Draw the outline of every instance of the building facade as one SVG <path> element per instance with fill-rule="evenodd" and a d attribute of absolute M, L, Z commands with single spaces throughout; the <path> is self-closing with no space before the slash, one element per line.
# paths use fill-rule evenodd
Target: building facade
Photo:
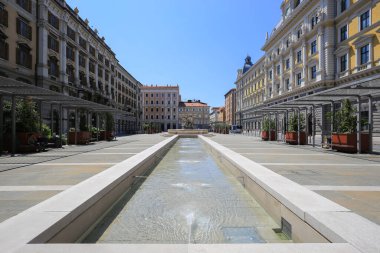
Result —
<path fill-rule="evenodd" d="M 369 76 L 377 76 L 380 72 L 380 1 L 360 0 L 327 1 L 323 0 L 284 0 L 281 5 L 282 15 L 280 22 L 267 37 L 263 46 L 264 56 L 247 68 L 247 59 L 244 68 L 238 71 L 236 84 L 237 108 L 236 121 L 246 129 L 259 129 L 262 118 L 258 113 L 263 107 L 291 100 L 357 80 L 363 80 Z M 316 113 L 320 117 L 325 112 L 323 108 Z M 322 122 L 318 122 L 318 130 L 323 128 Z"/>
<path fill-rule="evenodd" d="M 38 86 L 68 95 L 108 106 L 119 110 L 115 120 L 117 133 L 134 133 L 139 127 L 138 101 L 140 86 L 139 82 L 119 64 L 115 54 L 105 41 L 105 38 L 100 36 L 97 30 L 90 27 L 87 19 L 83 20 L 80 16 L 77 8 L 73 9 L 63 0 L 16 0 L 12 1 L 0 1 L 0 75 Z M 42 118 L 46 124 L 53 120 L 52 115 L 58 113 L 56 109 L 47 104 L 41 103 Z M 63 131 L 66 132 L 72 125 L 69 119 L 72 112 L 64 108 L 63 115 Z M 86 114 L 91 118 L 92 111 Z M 57 133 L 57 128 L 52 130 Z"/>
<path fill-rule="evenodd" d="M 180 128 L 182 128 L 185 124 L 185 120 L 189 120 L 193 123 L 193 127 L 196 129 L 208 129 L 210 125 L 210 119 L 209 114 L 210 108 L 207 104 L 207 103 L 202 102 L 199 100 L 189 100 L 186 102 L 180 102 L 179 107 L 179 116 Z"/>
<path fill-rule="evenodd" d="M 236 116 L 235 118 L 236 110 L 236 90 L 237 89 L 233 88 L 225 94 L 225 121 L 229 126 L 234 125 L 236 125 Z"/>
<path fill-rule="evenodd" d="M 210 113 L 209 117 L 210 119 L 210 127 L 213 132 L 214 130 L 216 125 L 221 123 L 225 123 L 226 117 L 225 111 L 225 107 L 212 107 Z"/>
<path fill-rule="evenodd" d="M 142 86 L 141 88 L 142 106 L 143 110 L 142 115 L 142 122 L 148 124 L 153 124 L 159 127 L 162 131 L 166 131 L 169 129 L 177 129 L 179 126 L 179 117 L 178 110 L 179 112 L 180 93 L 178 85 L 174 86 L 156 86 L 151 85 L 149 86 Z"/>

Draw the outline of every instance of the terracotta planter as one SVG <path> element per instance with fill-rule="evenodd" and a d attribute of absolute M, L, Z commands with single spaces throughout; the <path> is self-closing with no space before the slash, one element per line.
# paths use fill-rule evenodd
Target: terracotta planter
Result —
<path fill-rule="evenodd" d="M 269 131 L 262 131 L 261 136 L 262 136 L 262 140 L 267 141 L 269 141 Z M 271 133 L 271 141 L 275 141 L 276 140 L 276 136 L 275 131 L 272 130 Z"/>
<path fill-rule="evenodd" d="M 338 151 L 349 153 L 354 153 L 358 152 L 357 147 L 357 134 L 355 133 L 333 133 L 332 136 L 332 148 Z M 361 151 L 364 153 L 368 153 L 369 149 L 369 135 L 366 133 L 361 133 Z"/>
<path fill-rule="evenodd" d="M 286 132 L 285 135 L 286 143 L 293 145 L 298 145 L 298 132 Z M 306 145 L 307 141 L 306 134 L 304 131 L 301 131 L 300 134 L 300 145 Z"/>
<path fill-rule="evenodd" d="M 77 136 L 77 144 L 88 144 L 90 142 L 91 136 L 91 132 L 85 131 L 79 131 L 81 132 L 76 132 Z M 75 132 L 69 132 L 68 137 L 68 144 L 75 144 Z"/>
<path fill-rule="evenodd" d="M 32 145 L 28 141 L 33 135 L 35 140 L 40 137 L 40 134 L 35 132 L 16 132 L 16 152 L 33 152 L 36 150 L 36 146 Z M 3 149 L 9 151 L 13 150 L 12 149 L 12 137 L 9 135 L 3 135 L 4 145 Z"/>

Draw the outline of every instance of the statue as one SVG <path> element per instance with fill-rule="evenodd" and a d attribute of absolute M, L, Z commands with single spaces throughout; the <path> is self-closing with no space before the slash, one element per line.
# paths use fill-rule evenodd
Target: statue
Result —
<path fill-rule="evenodd" d="M 193 124 L 193 120 L 192 116 L 188 115 L 187 115 L 183 117 L 183 125 L 184 129 L 192 129 L 194 128 Z"/>

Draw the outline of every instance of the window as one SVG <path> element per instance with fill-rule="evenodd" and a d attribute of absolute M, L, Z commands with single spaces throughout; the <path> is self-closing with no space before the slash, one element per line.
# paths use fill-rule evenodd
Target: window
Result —
<path fill-rule="evenodd" d="M 57 77 L 59 76 L 59 73 L 58 62 L 57 58 L 53 57 L 50 57 L 48 61 L 48 71 L 49 75 Z"/>
<path fill-rule="evenodd" d="M 347 8 L 347 0 L 341 0 L 340 3 L 340 11 L 341 13 L 345 11 Z"/>
<path fill-rule="evenodd" d="M 82 48 L 86 50 L 87 50 L 87 43 L 85 39 L 81 37 L 79 37 L 79 43 Z"/>
<path fill-rule="evenodd" d="M 169 121 L 171 117 L 170 116 L 169 114 L 167 117 L 167 118 Z"/>
<path fill-rule="evenodd" d="M 298 73 L 296 76 L 297 85 L 300 86 L 302 82 L 302 73 Z"/>
<path fill-rule="evenodd" d="M 287 79 L 285 81 L 285 86 L 287 90 L 290 90 L 290 81 L 291 80 Z"/>
<path fill-rule="evenodd" d="M 69 44 L 67 44 L 66 51 L 66 57 L 71 60 L 74 61 L 75 59 L 74 49 L 73 46 L 72 46 Z"/>
<path fill-rule="evenodd" d="M 1 2 L 0 4 L 0 24 L 4 26 L 8 27 L 8 13 L 5 9 L 5 7 Z"/>
<path fill-rule="evenodd" d="M 31 0 L 17 0 L 17 2 L 16 0 L 17 4 L 27 11 L 30 12 L 31 12 L 32 7 L 31 2 Z"/>
<path fill-rule="evenodd" d="M 103 70 L 99 65 L 98 68 L 98 77 L 103 78 Z"/>
<path fill-rule="evenodd" d="M 347 65 L 347 55 L 344 55 L 340 57 L 340 72 L 344 72 L 346 71 L 348 66 Z"/>
<path fill-rule="evenodd" d="M 95 48 L 91 46 L 90 45 L 89 50 L 90 54 L 94 57 L 95 57 Z"/>
<path fill-rule="evenodd" d="M 54 50 L 55 52 L 59 52 L 59 43 L 57 38 L 53 35 L 49 34 L 48 37 L 48 48 Z"/>
<path fill-rule="evenodd" d="M 299 29 L 297 32 L 297 37 L 299 40 L 302 35 L 302 29 Z"/>
<path fill-rule="evenodd" d="M 269 79 L 272 80 L 272 70 L 270 70 L 269 73 Z"/>
<path fill-rule="evenodd" d="M 277 65 L 277 75 L 278 75 L 282 74 L 280 72 L 280 65 Z"/>
<path fill-rule="evenodd" d="M 288 49 L 289 45 L 289 40 L 286 40 L 286 46 Z"/>
<path fill-rule="evenodd" d="M 303 62 L 302 61 L 302 51 L 301 50 L 297 52 L 297 63 Z"/>
<path fill-rule="evenodd" d="M 348 38 L 348 34 L 347 25 L 344 25 L 344 26 L 340 28 L 340 40 L 341 42 L 347 39 Z"/>
<path fill-rule="evenodd" d="M 71 65 L 67 65 L 66 69 L 66 73 L 68 76 L 68 82 L 70 83 L 74 83 L 75 79 L 74 71 L 74 67 Z"/>
<path fill-rule="evenodd" d="M 84 86 L 87 85 L 87 82 L 85 73 L 81 71 L 79 74 L 80 84 Z"/>
<path fill-rule="evenodd" d="M 316 46 L 316 44 L 317 46 L 316 41 L 313 41 L 311 44 L 311 55 L 315 54 L 317 50 L 316 48 L 318 48 Z"/>
<path fill-rule="evenodd" d="M 59 21 L 58 17 L 55 16 L 55 15 L 50 12 L 48 12 L 48 23 L 58 30 L 59 30 Z"/>
<path fill-rule="evenodd" d="M 290 59 L 286 59 L 285 64 L 285 68 L 288 69 L 290 68 Z"/>
<path fill-rule="evenodd" d="M 79 56 L 79 65 L 84 68 L 86 67 L 86 59 L 84 54 L 82 53 L 80 53 Z"/>
<path fill-rule="evenodd" d="M 365 64 L 369 62 L 369 44 L 366 45 L 360 48 L 360 54 L 361 58 L 359 59 L 361 59 L 360 63 L 361 65 Z"/>
<path fill-rule="evenodd" d="M 0 58 L 2 59 L 9 60 L 9 46 L 7 42 L 6 43 L 6 38 L 4 37 L 0 38 Z"/>
<path fill-rule="evenodd" d="M 105 63 L 106 67 L 110 68 L 109 67 L 110 63 L 108 59 L 105 59 Z"/>
<path fill-rule="evenodd" d="M 360 20 L 360 30 L 362 30 L 366 28 L 370 25 L 370 15 L 369 10 L 367 11 L 362 14 L 361 13 Z"/>
<path fill-rule="evenodd" d="M 89 70 L 91 73 L 95 73 L 95 63 L 92 61 L 90 61 L 89 64 Z"/>
<path fill-rule="evenodd" d="M 294 9 L 299 6 L 300 2 L 300 0 L 295 0 L 294 3 Z"/>
<path fill-rule="evenodd" d="M 104 58 L 102 54 L 98 54 L 98 59 L 100 62 L 104 62 L 103 61 Z"/>
<path fill-rule="evenodd" d="M 316 75 L 317 69 L 316 71 L 316 66 L 312 66 L 310 69 L 311 73 L 311 78 L 312 80 L 316 79 Z"/>
<path fill-rule="evenodd" d="M 32 40 L 32 27 L 28 25 L 29 21 L 21 17 L 18 17 L 16 21 L 17 29 L 17 33 L 30 40 Z"/>
<path fill-rule="evenodd" d="M 75 31 L 68 26 L 67 27 L 67 35 L 70 39 L 74 41 L 76 40 L 76 36 Z"/>

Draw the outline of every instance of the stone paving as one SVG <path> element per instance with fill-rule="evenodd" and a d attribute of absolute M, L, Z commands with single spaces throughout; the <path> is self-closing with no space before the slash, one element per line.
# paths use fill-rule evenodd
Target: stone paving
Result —
<path fill-rule="evenodd" d="M 256 137 L 240 135 L 216 135 L 210 139 L 256 162 L 289 179 L 302 185 L 335 202 L 380 225 L 380 155 L 358 154 L 344 154 L 319 148 L 313 148 L 310 146 L 292 146 L 279 142 L 265 142 Z"/>
<path fill-rule="evenodd" d="M 139 135 L 123 137 L 119 137 L 117 141 L 105 142 L 105 141 L 83 146 L 66 146 L 61 149 L 53 149 L 46 152 L 23 155 L 18 155 L 14 157 L 6 156 L 0 157 L 0 222 L 7 219 L 72 186 L 126 159 L 143 150 L 156 144 L 165 139 L 162 135 L 157 134 L 155 135 Z"/>

